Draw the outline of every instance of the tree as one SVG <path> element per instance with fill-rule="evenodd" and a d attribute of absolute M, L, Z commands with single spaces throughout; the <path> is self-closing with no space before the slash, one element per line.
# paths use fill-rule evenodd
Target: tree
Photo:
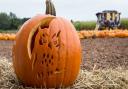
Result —
<path fill-rule="evenodd" d="M 11 11 L 10 14 L 9 14 L 11 19 L 16 18 L 18 17 L 13 13 Z"/>
<path fill-rule="evenodd" d="M 18 29 L 19 25 L 22 23 L 21 19 L 17 18 L 17 17 L 14 13 L 10 12 L 10 16 L 9 14 L 11 23 L 10 25 L 10 29 Z"/>
<path fill-rule="evenodd" d="M 10 12 L 9 15 L 5 13 L 0 13 L 0 29 L 5 29 L 6 31 L 6 29 L 10 30 L 13 29 L 18 29 L 23 23 L 29 19 L 30 18 L 22 18 L 22 19 L 17 17 L 14 13 Z"/>
<path fill-rule="evenodd" d="M 21 19 L 22 23 L 22 24 L 31 18 L 23 18 Z"/>
<path fill-rule="evenodd" d="M 11 24 L 10 17 L 5 13 L 0 13 L 0 29 L 9 29 L 10 27 L 10 22 Z"/>

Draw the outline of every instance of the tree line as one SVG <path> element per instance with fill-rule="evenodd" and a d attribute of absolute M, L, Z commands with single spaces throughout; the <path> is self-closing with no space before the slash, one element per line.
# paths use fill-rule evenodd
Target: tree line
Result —
<path fill-rule="evenodd" d="M 15 30 L 19 29 L 22 24 L 29 19 L 31 18 L 19 18 L 16 16 L 17 15 L 11 12 L 9 14 L 2 12 L 0 14 L 0 30 Z M 75 21 L 71 20 L 71 21 L 77 30 L 84 30 L 82 29 L 87 30 L 94 30 L 96 25 L 96 21 L 83 21 L 85 22 L 81 21 Z M 128 19 L 127 18 L 123 18 L 122 20 L 121 18 L 121 24 L 119 28 L 120 29 L 128 29 Z"/>
<path fill-rule="evenodd" d="M 19 28 L 23 23 L 29 19 L 30 18 L 19 18 L 16 16 L 17 15 L 11 12 L 8 14 L 4 12 L 1 12 L 0 15 L 0 29 L 5 30 L 15 30 Z"/>

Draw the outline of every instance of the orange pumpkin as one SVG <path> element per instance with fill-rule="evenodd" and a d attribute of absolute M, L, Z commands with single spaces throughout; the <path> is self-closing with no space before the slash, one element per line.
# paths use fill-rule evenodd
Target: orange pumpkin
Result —
<path fill-rule="evenodd" d="M 72 84 L 73 84 L 76 79 L 79 72 L 81 59 L 81 47 L 79 38 L 76 31 L 75 30 L 74 26 L 67 20 L 60 17 L 58 17 L 50 15 L 38 15 L 25 22 L 24 24 L 16 35 L 15 43 L 13 47 L 13 63 L 15 71 L 16 74 L 19 80 L 24 84 L 28 86 L 39 87 L 47 87 L 47 88 L 51 87 L 55 88 L 62 87 L 66 87 Z"/>

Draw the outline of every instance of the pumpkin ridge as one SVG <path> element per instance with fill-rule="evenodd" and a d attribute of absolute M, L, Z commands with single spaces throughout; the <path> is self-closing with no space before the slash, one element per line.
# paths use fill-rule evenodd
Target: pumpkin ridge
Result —
<path fill-rule="evenodd" d="M 66 69 L 68 57 L 68 37 L 67 33 L 68 33 L 67 29 L 65 29 L 66 37 L 66 46 L 65 44 L 66 48 L 66 55 L 65 60 L 64 73 L 62 81 L 62 86 L 65 81 L 65 79 L 64 79 L 66 75 L 66 72 L 68 71 L 65 71 Z M 59 19 L 61 23 L 66 24 L 62 21 L 64 20 L 60 18 L 61 19 Z M 63 86 L 61 87 L 66 87 L 64 86 Z"/>
<path fill-rule="evenodd" d="M 70 81 L 72 77 L 72 72 L 73 70 L 70 71 L 69 76 L 70 76 L 69 79 L 67 82 L 70 83 Z M 71 66 L 70 65 L 71 69 L 75 69 L 75 68 L 73 68 L 73 64 L 71 64 Z M 72 41 L 74 43 L 74 37 L 72 37 Z M 70 35 L 72 35 L 73 32 L 71 30 Z M 76 60 L 73 61 L 72 63 Z M 74 66 L 74 67 L 76 67 Z M 72 57 L 73 58 L 73 57 Z"/>
<path fill-rule="evenodd" d="M 70 45 L 68 41 L 70 39 L 68 37 L 72 37 L 71 33 L 72 33 L 72 29 L 71 31 L 68 31 L 66 38 L 67 37 L 67 47 L 68 45 L 67 50 L 67 60 L 66 64 L 68 65 L 69 69 L 70 70 L 72 68 L 72 64 L 69 65 L 68 63 L 70 59 L 71 60 L 70 58 L 71 54 L 70 56 L 68 55 L 72 53 L 69 53 L 69 51 Z M 69 82 L 71 77 L 71 73 L 72 75 L 71 71 L 69 71 L 68 75 L 70 77 L 66 79 L 68 80 L 64 80 L 66 81 L 66 85 L 70 83 Z M 65 24 L 65 28 L 66 30 L 71 30 L 67 28 L 67 23 L 63 23 Z M 73 43 L 71 39 L 70 42 L 71 43 Z M 63 22 L 63 19 L 62 20 Z M 70 49 L 70 51 L 71 51 L 71 50 Z M 70 35 L 71 35 L 71 36 L 70 36 Z"/>
<path fill-rule="evenodd" d="M 71 69 L 73 69 L 71 72 L 69 76 L 70 76 L 69 83 L 72 83 L 72 79 L 74 82 L 74 75 L 72 74 L 71 73 L 74 73 L 74 69 L 76 71 L 77 70 L 76 66 L 73 67 L 74 64 L 78 64 L 77 63 L 75 56 L 73 56 L 74 60 L 74 62 L 71 66 Z M 72 36 L 74 33 L 73 29 L 71 32 Z M 73 43 L 76 43 L 75 39 L 73 39 Z M 73 38 L 75 38 L 74 36 Z M 74 45 L 73 46 L 74 48 Z"/>

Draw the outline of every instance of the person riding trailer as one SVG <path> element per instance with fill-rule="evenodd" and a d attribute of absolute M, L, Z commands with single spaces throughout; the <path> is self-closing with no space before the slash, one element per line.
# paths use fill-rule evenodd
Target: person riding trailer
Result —
<path fill-rule="evenodd" d="M 110 27 L 114 27 L 115 25 L 115 21 L 112 20 L 112 18 L 110 18 L 109 25 Z"/>

